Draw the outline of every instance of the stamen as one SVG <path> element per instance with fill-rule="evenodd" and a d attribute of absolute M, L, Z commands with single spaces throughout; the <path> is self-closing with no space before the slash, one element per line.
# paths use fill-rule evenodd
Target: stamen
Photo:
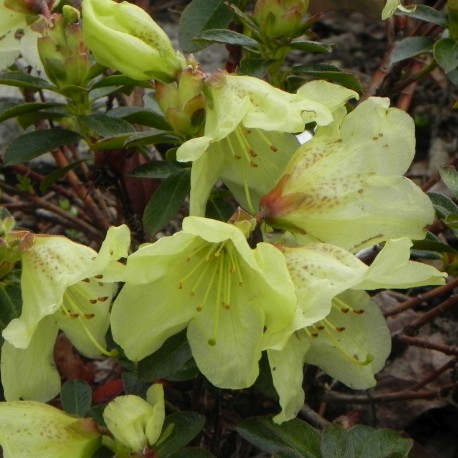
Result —
<path fill-rule="evenodd" d="M 209 250 L 208 254 L 206 256 L 202 256 L 201 258 L 197 263 L 183 278 L 179 280 L 178 285 L 178 289 L 183 289 L 184 287 L 184 282 L 190 278 L 202 265 L 203 263 L 207 263 L 209 262 L 212 255 L 217 246 L 218 245 L 212 245 Z M 208 249 L 208 245 L 203 245 Z"/>
<path fill-rule="evenodd" d="M 259 130 L 257 131 L 260 136 L 265 142 L 269 147 L 270 150 L 275 153 L 276 152 L 278 151 L 278 147 L 277 147 L 271 143 L 268 137 L 264 133 L 262 130 Z"/>
<path fill-rule="evenodd" d="M 325 327 L 324 331 L 334 344 L 337 350 L 338 350 L 351 362 L 356 365 L 363 366 L 368 364 L 373 361 L 373 357 L 367 353 L 365 360 L 361 361 L 357 355 L 351 355 L 344 347 L 341 343 L 340 340 L 335 337 L 333 331 L 342 332 L 337 330 L 340 328 L 332 324 L 328 319 L 325 319 L 320 322 L 324 323 Z"/>
<path fill-rule="evenodd" d="M 200 303 L 195 309 L 199 312 L 203 310 L 203 306 L 206 302 L 210 293 L 212 290 L 215 278 L 217 273 L 217 269 L 214 269 L 210 280 L 207 285 L 207 289 L 205 293 L 203 298 Z"/>
<path fill-rule="evenodd" d="M 224 309 L 228 310 L 229 308 L 230 310 L 231 298 L 231 256 L 226 256 L 224 260 L 227 265 L 224 265 L 225 271 L 226 272 L 224 286 L 224 300 L 222 304 Z"/>
<path fill-rule="evenodd" d="M 76 319 L 83 329 L 90 341 L 100 353 L 108 357 L 115 357 L 119 353 L 114 349 L 110 352 L 105 349 L 98 343 L 93 335 L 87 327 L 84 321 L 92 319 L 95 315 L 94 313 L 84 313 L 78 305 L 78 296 L 77 298 L 75 292 L 68 288 L 64 296 L 64 303 L 61 307 L 61 309 L 68 318 Z M 88 303 L 92 304 L 97 303 L 98 299 L 89 299 Z M 83 301 L 87 299 L 81 294 Z"/>
<path fill-rule="evenodd" d="M 237 127 L 234 132 L 235 137 L 238 141 L 243 156 L 249 165 L 254 168 L 259 166 L 251 158 L 249 153 L 252 149 L 249 144 L 246 138 L 242 128 Z M 248 209 L 251 213 L 255 213 L 254 207 L 251 198 L 248 180 L 246 173 L 247 173 L 246 168 L 242 166 L 241 170 L 244 189 L 246 201 L 247 201 Z M 231 137 L 231 134 L 227 138 Z"/>
<path fill-rule="evenodd" d="M 226 251 L 228 252 L 230 257 L 231 267 L 230 272 L 232 273 L 236 272 L 238 277 L 238 284 L 239 286 L 243 286 L 243 281 L 241 273 L 241 271 L 238 264 L 237 257 L 234 256 L 233 251 L 232 249 Z"/>
<path fill-rule="evenodd" d="M 336 296 L 332 300 L 332 306 L 341 312 L 346 314 L 350 311 L 355 314 L 359 315 L 365 313 L 365 310 L 361 309 L 355 309 Z"/>
<path fill-rule="evenodd" d="M 215 314 L 213 330 L 213 335 L 208 341 L 209 346 L 216 346 L 216 339 L 218 332 L 219 327 L 220 309 L 219 305 L 223 303 L 222 298 L 223 300 L 222 293 L 223 274 L 224 258 L 224 252 L 222 258 L 218 266 L 218 278 L 216 300 Z"/>

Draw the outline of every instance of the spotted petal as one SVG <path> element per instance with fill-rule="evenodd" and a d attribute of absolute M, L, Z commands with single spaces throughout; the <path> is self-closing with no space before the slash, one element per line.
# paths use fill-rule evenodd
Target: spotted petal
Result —
<path fill-rule="evenodd" d="M 65 294 L 68 288 L 96 275 L 100 276 L 98 280 L 103 281 L 103 270 L 109 268 L 114 259 L 127 256 L 127 251 L 129 244 L 129 231 L 125 225 L 118 228 L 112 228 L 108 231 L 106 240 L 102 245 L 99 255 L 89 247 L 76 243 L 64 237 L 58 236 L 36 235 L 28 235 L 28 239 L 23 241 L 21 288 L 23 301 L 21 317 L 12 320 L 3 332 L 3 337 L 18 348 L 27 348 L 34 333 L 41 319 L 58 311 L 63 304 Z M 120 274 L 121 266 L 112 269 Z M 109 281 L 115 280 L 111 271 Z M 93 300 L 107 295 L 103 295 L 94 297 Z M 72 312 L 80 313 L 76 309 Z M 82 296 L 87 298 L 87 293 Z M 80 306 L 85 307 L 84 303 Z"/>
<path fill-rule="evenodd" d="M 80 458 L 90 458 L 101 444 L 101 436 L 95 423 L 92 419 L 86 419 L 73 417 L 49 405 L 31 401 L 17 401 L 15 402 L 0 402 L 0 445 L 2 446 L 4 458 L 65 458 L 69 457 Z"/>
<path fill-rule="evenodd" d="M 311 345 L 306 355 L 306 362 L 317 366 L 330 375 L 353 389 L 366 389 L 374 386 L 376 382 L 374 376 L 383 367 L 391 349 L 391 335 L 384 318 L 377 304 L 376 305 L 364 291 L 347 291 L 339 296 L 335 302 L 330 314 L 325 321 L 317 323 L 314 327 L 308 328 L 305 335 Z"/>
<path fill-rule="evenodd" d="M 415 142 L 413 121 L 407 114 L 397 109 L 388 108 L 388 99 L 370 98 L 350 113 L 328 127 L 321 128 L 313 139 L 299 148 L 276 187 L 261 202 L 262 211 L 274 226 L 309 234 L 316 239 L 355 251 L 366 246 L 391 238 L 408 237 L 414 239 L 425 238 L 424 227 L 434 220 L 434 210 L 429 199 L 414 183 L 402 176 L 412 160 Z"/>

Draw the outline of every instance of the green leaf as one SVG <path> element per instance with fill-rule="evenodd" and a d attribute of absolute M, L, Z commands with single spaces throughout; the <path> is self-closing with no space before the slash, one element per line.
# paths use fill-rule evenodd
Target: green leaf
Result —
<path fill-rule="evenodd" d="M 269 66 L 277 61 L 273 59 L 267 59 L 259 57 L 245 57 L 242 58 L 238 72 L 242 74 L 254 76 L 261 78 L 264 76 Z"/>
<path fill-rule="evenodd" d="M 113 109 L 108 112 L 108 115 L 112 117 L 124 119 L 132 123 L 135 123 L 163 130 L 170 130 L 171 128 L 163 114 L 152 110 L 147 109 L 140 107 L 131 106 L 127 107 L 118 107 Z"/>
<path fill-rule="evenodd" d="M 443 181 L 452 193 L 456 199 L 458 197 L 458 172 L 455 167 L 451 166 L 442 166 L 439 170 L 440 175 Z"/>
<path fill-rule="evenodd" d="M 193 39 L 200 34 L 208 29 L 221 28 L 226 28 L 232 20 L 233 16 L 233 12 L 226 7 L 225 0 L 193 0 L 185 9 L 181 16 L 178 33 L 179 37 L 179 42 L 181 47 L 185 53 L 190 53 L 198 51 L 205 48 L 210 43 L 206 42 L 196 43 Z"/>
<path fill-rule="evenodd" d="M 57 106 L 48 108 L 37 111 L 33 111 L 22 114 L 17 117 L 17 121 L 21 128 L 24 129 L 35 124 L 36 124 L 42 120 L 51 121 L 59 121 L 64 118 L 68 118 L 68 113 L 65 105 L 59 105 Z"/>
<path fill-rule="evenodd" d="M 426 238 L 422 240 L 417 240 L 413 241 L 412 250 L 417 250 L 434 252 L 438 252 L 457 253 L 457 250 L 450 246 L 444 243 L 436 236 L 428 231 Z"/>
<path fill-rule="evenodd" d="M 328 458 L 356 458 L 355 449 L 355 444 L 354 444 L 351 436 L 344 430 L 342 426 L 335 424 L 329 424 L 323 429 L 321 444 L 320 443 L 321 456 Z"/>
<path fill-rule="evenodd" d="M 414 442 L 410 439 L 406 439 L 401 437 L 400 433 L 392 430 L 384 429 L 375 429 L 371 427 L 363 425 L 356 425 L 346 433 L 351 437 L 356 449 L 355 458 L 365 458 L 370 456 L 372 458 L 404 458 L 408 457 L 409 452 Z"/>
<path fill-rule="evenodd" d="M 408 37 L 398 42 L 395 47 L 391 55 L 390 63 L 393 64 L 401 61 L 430 51 L 434 43 L 434 39 L 430 37 Z"/>
<path fill-rule="evenodd" d="M 20 72 L 8 72 L 0 74 L 0 84 L 30 89 L 34 89 L 38 90 L 43 89 L 53 90 L 57 90 L 57 88 L 44 79 L 30 75 L 26 73 Z"/>
<path fill-rule="evenodd" d="M 22 300 L 20 280 L 18 273 L 13 271 L 8 276 L 3 278 L 0 282 L 0 346 L 2 345 L 4 340 L 1 336 L 1 333 L 11 320 L 20 316 L 22 307 Z"/>
<path fill-rule="evenodd" d="M 165 161 L 152 161 L 138 167 L 127 175 L 129 176 L 139 178 L 157 178 L 161 179 L 166 178 L 178 172 L 181 168 L 175 162 Z"/>
<path fill-rule="evenodd" d="M 445 219 L 451 214 L 458 214 L 458 206 L 448 197 L 442 194 L 430 192 L 426 193 L 434 205 L 436 211 L 441 218 Z"/>
<path fill-rule="evenodd" d="M 135 128 L 131 124 L 126 121 L 102 114 L 94 114 L 96 115 L 83 116 L 79 116 L 78 119 L 81 126 L 84 130 L 97 137 L 106 137 L 128 133 L 136 132 Z"/>
<path fill-rule="evenodd" d="M 124 390 L 125 394 L 131 394 L 139 396 L 143 398 L 146 398 L 146 393 L 151 384 L 145 382 L 139 378 L 138 374 L 130 372 L 123 372 L 121 376 L 122 378 Z"/>
<path fill-rule="evenodd" d="M 192 41 L 196 42 L 220 43 L 257 48 L 259 43 L 255 40 L 243 34 L 233 31 L 225 29 L 210 29 L 204 31 L 196 36 Z"/>
<path fill-rule="evenodd" d="M 91 89 L 89 93 L 89 98 L 92 102 L 100 98 L 105 97 L 111 94 L 120 90 L 123 86 L 118 85 L 120 86 L 104 86 Z"/>
<path fill-rule="evenodd" d="M 91 408 L 92 398 L 92 390 L 88 383 L 82 380 L 69 380 L 62 385 L 60 397 L 63 410 L 72 415 L 84 417 Z"/>
<path fill-rule="evenodd" d="M 229 202 L 232 198 L 232 196 L 230 193 L 222 189 L 218 189 L 213 191 L 207 203 L 206 212 L 206 216 L 209 218 L 219 220 L 224 222 L 228 221 L 233 214 L 235 210 L 235 206 Z"/>
<path fill-rule="evenodd" d="M 106 137 L 96 141 L 92 144 L 92 148 L 97 151 L 100 150 L 108 150 L 121 149 L 125 147 L 125 144 L 132 135 L 131 133 L 124 133 L 122 134 L 114 135 Z"/>
<path fill-rule="evenodd" d="M 4 161 L 4 165 L 13 165 L 28 161 L 57 148 L 60 146 L 77 142 L 81 137 L 80 133 L 64 129 L 52 128 L 45 130 L 39 130 L 23 134 L 12 142 L 6 149 Z"/>
<path fill-rule="evenodd" d="M 294 41 L 289 44 L 289 47 L 294 50 L 299 50 L 307 52 L 316 53 L 330 53 L 334 49 L 335 45 L 330 45 L 312 41 L 302 40 L 304 41 Z"/>
<path fill-rule="evenodd" d="M 84 161 L 83 160 L 79 160 L 65 167 L 60 168 L 47 175 L 43 180 L 40 185 L 40 192 L 44 194 L 55 182 L 65 176 L 67 173 L 75 168 Z"/>
<path fill-rule="evenodd" d="M 167 457 L 174 453 L 183 447 L 196 437 L 203 429 L 205 422 L 205 417 L 194 412 L 177 412 L 166 417 L 165 419 L 161 437 L 157 441 L 156 447 L 159 457 Z"/>
<path fill-rule="evenodd" d="M 126 141 L 124 147 L 130 147 L 143 146 L 153 144 L 165 143 L 178 144 L 180 139 L 177 135 L 172 132 L 168 132 L 160 131 L 153 129 L 153 130 L 137 132 L 129 137 Z"/>
<path fill-rule="evenodd" d="M 395 15 L 402 16 L 407 16 L 412 18 L 421 20 L 435 24 L 443 27 L 447 27 L 447 20 L 444 14 L 431 7 L 424 5 L 418 4 L 413 11 L 409 12 L 405 12 L 398 10 L 396 11 Z"/>
<path fill-rule="evenodd" d="M 298 75 L 310 75 L 317 79 L 324 79 L 336 83 L 353 90 L 361 94 L 363 90 L 362 86 L 358 78 L 351 74 L 343 71 L 334 65 L 318 63 L 317 64 L 313 64 L 293 66 L 291 69 L 291 73 Z"/>
<path fill-rule="evenodd" d="M 146 206 L 143 218 L 143 225 L 145 233 L 152 236 L 165 227 L 178 212 L 182 205 L 190 188 L 190 170 L 184 169 L 179 173 L 175 174 L 165 179 L 158 188 Z"/>
<path fill-rule="evenodd" d="M 257 417 L 243 420 L 237 429 L 241 436 L 251 443 L 263 450 L 269 453 L 281 453 L 281 457 L 302 458 L 321 458 L 319 449 L 320 435 L 315 429 L 306 423 L 296 418 L 280 425 L 274 423 L 270 417 Z"/>
<path fill-rule="evenodd" d="M 4 101 L 0 103 L 0 122 L 4 121 L 10 118 L 18 116 L 22 114 L 38 111 L 48 108 L 58 106 L 63 106 L 62 104 L 54 103 L 24 103 L 16 101 Z"/>
<path fill-rule="evenodd" d="M 433 50 L 434 57 L 439 65 L 444 71 L 447 74 L 458 68 L 458 43 L 452 39 L 448 38 L 443 38 L 435 43 Z"/>
<path fill-rule="evenodd" d="M 171 375 L 180 370 L 186 363 L 192 359 L 192 353 L 186 337 L 186 330 L 171 337 L 154 353 L 138 363 L 138 373 L 140 378 L 145 381 L 153 381 L 159 379 L 166 379 Z"/>

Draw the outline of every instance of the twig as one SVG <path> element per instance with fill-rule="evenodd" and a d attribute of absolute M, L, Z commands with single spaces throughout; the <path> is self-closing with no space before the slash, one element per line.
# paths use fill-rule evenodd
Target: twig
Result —
<path fill-rule="evenodd" d="M 300 411 L 300 413 L 311 425 L 316 427 L 320 429 L 323 429 L 329 422 L 324 418 L 316 412 L 307 404 L 306 403 Z"/>
<path fill-rule="evenodd" d="M 453 358 L 443 365 L 438 369 L 433 372 L 412 387 L 411 390 L 415 391 L 419 391 L 418 390 L 437 378 L 448 370 L 452 368 L 456 365 L 458 359 L 454 358 Z"/>
<path fill-rule="evenodd" d="M 391 316 L 402 312 L 408 309 L 427 301 L 431 299 L 445 294 L 451 291 L 458 286 L 458 278 L 456 278 L 447 284 L 433 289 L 423 294 L 420 294 L 407 300 L 396 306 L 386 310 L 383 312 L 385 317 Z"/>
<path fill-rule="evenodd" d="M 398 334 L 400 335 L 395 336 L 395 340 L 405 344 L 438 351 L 447 355 L 451 355 L 458 356 L 458 347 L 442 344 L 431 342 L 427 340 L 423 339 L 402 334 Z"/>
<path fill-rule="evenodd" d="M 69 183 L 88 209 L 95 220 L 99 229 L 106 230 L 110 227 L 110 223 L 108 220 L 102 213 L 100 209 L 89 194 L 87 188 L 80 180 L 74 171 L 70 170 L 66 176 Z M 69 161 L 61 149 L 57 149 L 52 152 L 58 166 L 61 167 L 65 167 L 69 165 Z"/>
<path fill-rule="evenodd" d="M 103 241 L 103 235 L 98 230 L 81 219 L 73 216 L 59 207 L 36 195 L 25 192 L 17 189 L 12 186 L 5 184 L 7 183 L 0 182 L 0 188 L 8 191 L 8 192 L 20 195 L 31 202 L 35 205 L 46 209 L 67 221 L 75 228 L 82 231 L 85 235 L 90 236 L 95 240 L 99 242 Z"/>
<path fill-rule="evenodd" d="M 435 317 L 454 306 L 458 301 L 458 295 L 451 295 L 450 297 L 437 306 L 427 312 L 425 312 L 422 316 L 415 320 L 404 329 L 405 334 L 415 334 L 418 330 L 421 327 L 430 321 Z"/>
<path fill-rule="evenodd" d="M 420 399 L 433 399 L 442 397 L 458 387 L 458 383 L 452 383 L 444 386 L 437 390 L 421 391 L 405 390 L 396 392 L 379 394 L 374 394 L 370 396 L 366 394 L 362 395 L 342 393 L 330 391 L 325 393 L 323 398 L 325 402 L 340 403 L 351 403 L 364 404 L 401 401 L 405 400 Z"/>

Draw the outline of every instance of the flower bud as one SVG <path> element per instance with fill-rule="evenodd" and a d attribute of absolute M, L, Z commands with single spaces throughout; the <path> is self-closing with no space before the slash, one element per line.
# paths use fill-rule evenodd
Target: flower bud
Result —
<path fill-rule="evenodd" d="M 177 82 L 166 84 L 156 82 L 156 95 L 159 106 L 166 116 L 169 123 L 176 132 L 188 136 L 193 137 L 198 136 L 202 129 L 203 125 L 206 104 L 204 96 L 202 92 L 205 74 L 197 69 L 190 66 L 182 71 Z"/>
<path fill-rule="evenodd" d="M 308 10 L 309 0 L 257 0 L 254 10 L 253 16 L 263 32 L 266 36 L 275 38 L 288 36 L 293 37 L 296 31 L 300 28 L 302 21 Z"/>
<path fill-rule="evenodd" d="M 83 30 L 86 44 L 100 64 L 119 71 L 129 77 L 136 80 L 146 80 L 153 79 L 165 82 L 172 82 L 185 65 L 184 57 L 174 49 L 167 35 L 144 10 L 137 6 L 128 2 L 116 3 L 111 0 L 83 0 L 82 4 L 84 24 Z"/>
<path fill-rule="evenodd" d="M 88 51 L 84 44 L 81 27 L 79 21 L 79 11 L 67 5 L 64 6 L 63 15 L 54 14 L 44 32 L 44 36 L 38 39 L 38 49 L 39 55 L 47 75 L 50 80 L 59 87 L 71 86 L 79 86 L 83 84 L 89 73 L 91 68 L 91 64 L 88 57 Z"/>

